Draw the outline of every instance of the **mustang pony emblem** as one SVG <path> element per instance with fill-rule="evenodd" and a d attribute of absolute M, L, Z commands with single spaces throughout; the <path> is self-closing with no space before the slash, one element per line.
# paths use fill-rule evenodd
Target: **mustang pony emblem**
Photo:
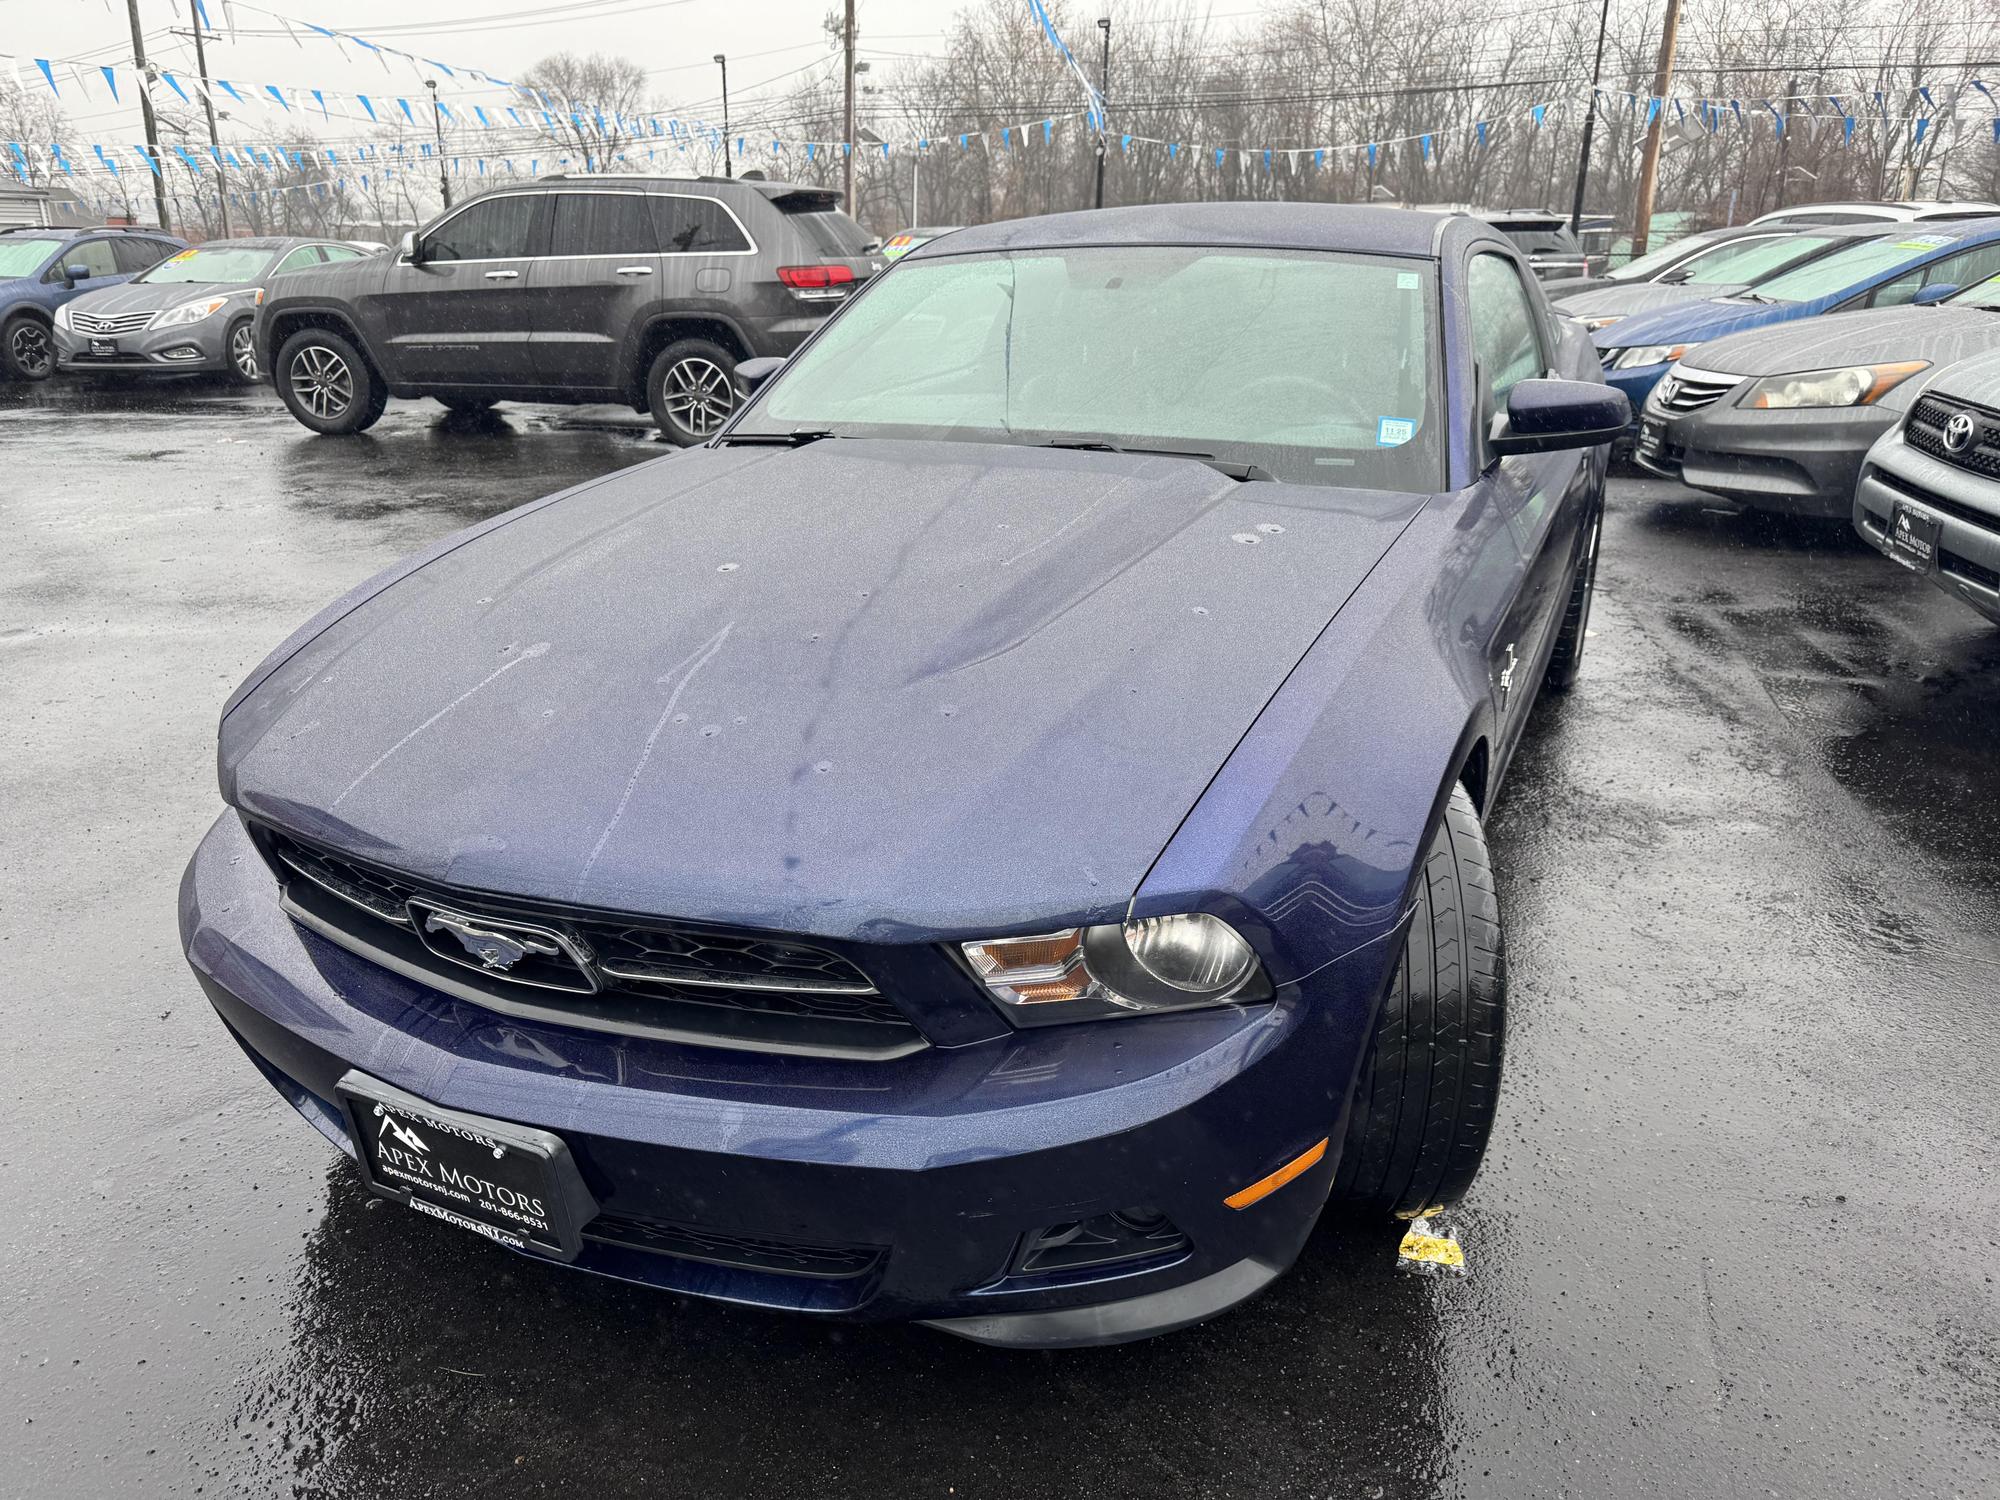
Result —
<path fill-rule="evenodd" d="M 523 932 L 504 932 L 479 926 L 469 920 L 433 910 L 425 919 L 425 930 L 449 932 L 487 970 L 505 972 L 530 953 L 554 957 L 561 955 L 560 947 Z"/>

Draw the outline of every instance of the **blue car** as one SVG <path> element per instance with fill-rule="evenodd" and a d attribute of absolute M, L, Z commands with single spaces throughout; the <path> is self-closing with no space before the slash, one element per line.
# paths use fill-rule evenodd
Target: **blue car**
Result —
<path fill-rule="evenodd" d="M 182 239 L 159 231 L 112 228 L 77 229 L 24 226 L 0 230 L 0 377 L 28 381 L 46 380 L 57 368 L 53 323 L 56 309 L 86 292 L 123 283 L 186 246 Z"/>
<path fill-rule="evenodd" d="M 1625 318 L 1594 333 L 1608 382 L 1627 396 L 1635 414 L 1668 368 L 1706 343 L 1731 335 L 1836 311 L 1933 303 L 2000 273 L 2000 219 L 1986 218 L 1836 231 L 1854 235 L 1854 244 L 1828 252 L 1732 295 L 1681 304 Z"/>
<path fill-rule="evenodd" d="M 257 1069 L 387 1199 L 523 1254 L 706 1298 L 833 1317 L 918 1320 L 987 1343 L 1050 1347 L 1134 1339 L 1202 1320 L 1260 1291 L 1293 1261 L 1328 1200 L 1384 1222 L 1457 1200 L 1474 1178 L 1494 1115 L 1506 1001 L 1501 932 L 1482 827 L 1541 685 L 1569 685 L 1583 658 L 1610 441 L 1629 417 L 1577 325 L 1551 314 L 1523 257 L 1478 220 L 1366 208 L 1236 203 L 1127 209 L 970 227 L 911 251 L 785 361 L 746 362 L 747 405 L 708 443 L 531 504 L 438 543 L 331 605 L 278 648 L 230 698 L 220 728 L 221 814 L 183 877 L 180 928 L 198 982 Z"/>

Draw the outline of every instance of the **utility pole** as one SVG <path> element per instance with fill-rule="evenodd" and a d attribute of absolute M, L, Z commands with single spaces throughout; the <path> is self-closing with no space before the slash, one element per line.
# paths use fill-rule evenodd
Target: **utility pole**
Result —
<path fill-rule="evenodd" d="M 846 213 L 854 218 L 856 209 L 854 182 L 853 147 L 855 136 L 855 70 L 856 0 L 845 0 L 843 31 L 844 66 L 843 70 L 844 90 L 843 185 Z"/>
<path fill-rule="evenodd" d="M 156 209 L 160 228 L 165 231 L 171 228 L 167 202 L 157 123 L 149 94 L 150 73 L 145 55 L 143 34 L 136 0 L 126 0 L 134 53 L 134 60 L 145 135 L 151 158 Z"/>
<path fill-rule="evenodd" d="M 1097 23 L 1103 34 L 1103 41 L 1100 76 L 1100 90 L 1095 193 L 1095 208 L 1104 207 L 1104 190 L 1106 163 L 1108 148 L 1108 74 L 1111 28 L 1111 20 L 1108 14 L 1099 19 Z"/>
<path fill-rule="evenodd" d="M 205 60 L 203 17 L 206 11 L 195 7 L 192 28 L 200 87 L 203 96 L 209 135 L 217 177 L 219 217 L 221 237 L 228 238 L 231 234 L 227 186 L 220 149 L 216 118 Z"/>
<path fill-rule="evenodd" d="M 1635 258 L 1646 253 L 1655 193 L 1665 116 L 1666 97 L 1672 84 L 1680 0 L 1667 0 L 1661 44 L 1652 92 L 1654 101 L 1648 108 L 1653 114 L 1646 133 L 1639 174 L 1632 241 L 1632 254 Z"/>
<path fill-rule="evenodd" d="M 425 83 L 431 98 L 443 210 L 449 210 L 452 206 L 442 136 L 442 115 L 437 96 L 437 84 L 435 79 L 426 79 Z"/>
<path fill-rule="evenodd" d="M 734 178 L 730 153 L 729 136 L 730 130 L 726 54 L 717 53 L 713 59 L 721 68 L 722 107 L 723 115 L 723 146 L 725 173 L 725 178 Z"/>
<path fill-rule="evenodd" d="M 1597 96 L 1607 32 L 1610 0 L 1603 0 L 1591 82 L 1591 91 L 1582 130 L 1580 158 L 1576 177 L 1571 224 L 1572 231 L 1580 234 L 1580 220 L 1583 213 L 1597 108 Z"/>
<path fill-rule="evenodd" d="M 1773 206 L 1782 207 L 1786 198 L 1789 182 L 1788 160 L 1791 131 L 1792 102 L 1798 91 L 1798 82 L 1795 76 L 1788 79 L 1781 118 L 1785 127 L 1780 132 L 1778 144 L 1778 203 Z"/>

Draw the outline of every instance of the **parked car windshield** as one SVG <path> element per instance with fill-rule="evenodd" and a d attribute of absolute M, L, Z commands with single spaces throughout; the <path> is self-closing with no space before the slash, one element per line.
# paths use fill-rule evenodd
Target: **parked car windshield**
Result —
<path fill-rule="evenodd" d="M 1692 257 L 1681 269 L 1685 274 L 1680 284 L 1693 286 L 1755 283 L 1836 243 L 1834 235 L 1801 233 L 1724 244 Z"/>
<path fill-rule="evenodd" d="M 276 251 L 265 247 L 250 248 L 222 246 L 204 246 L 183 251 L 169 258 L 134 279 L 148 284 L 245 283 L 262 278 L 276 256 Z"/>
<path fill-rule="evenodd" d="M 1300 483 L 1429 492 L 1440 487 L 1443 449 L 1436 397 L 1433 266 L 1344 255 L 1231 248 L 1146 246 L 1041 250 L 901 262 L 837 318 L 769 387 L 735 432 L 778 434 L 824 429 L 838 436 L 881 436 L 1036 444 L 1081 442 L 1189 451 L 1255 465 L 1273 477 Z"/>
<path fill-rule="evenodd" d="M 1966 290 L 1943 300 L 1950 305 L 1978 308 L 1984 310 L 2000 310 L 2000 274 L 1975 284 Z"/>
<path fill-rule="evenodd" d="M 1607 279 L 1621 282 L 1642 281 L 1688 256 L 1690 252 L 1708 239 L 1705 234 L 1686 237 L 1637 257 L 1623 265 L 1606 273 Z"/>
<path fill-rule="evenodd" d="M 1792 303 L 1808 302 L 1841 292 L 1876 275 L 1919 258 L 1924 253 L 1955 243 L 1956 236 L 1918 233 L 1895 233 L 1879 238 L 1869 238 L 1757 284 L 1754 294 L 1761 300 Z"/>
<path fill-rule="evenodd" d="M 21 238 L 6 236 L 0 238 L 0 279 L 9 279 L 29 275 L 38 270 L 63 241 L 55 239 Z"/>

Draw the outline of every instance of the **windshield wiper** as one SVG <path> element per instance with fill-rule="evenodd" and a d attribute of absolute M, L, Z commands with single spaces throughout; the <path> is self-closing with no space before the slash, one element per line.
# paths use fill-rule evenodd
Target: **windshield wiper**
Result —
<path fill-rule="evenodd" d="M 829 429 L 808 429 L 802 428 L 787 432 L 746 432 L 732 433 L 717 440 L 718 446 L 773 446 L 797 448 L 819 440 L 838 436 Z"/>
<path fill-rule="evenodd" d="M 1098 451 L 1140 456 L 1159 456 L 1190 459 L 1204 464 L 1238 482 L 1271 481 L 1273 476 L 1257 465 L 1246 462 L 1222 459 L 1211 453 L 1185 449 L 1129 446 L 1093 439 L 1057 439 L 1038 444 L 1043 447 L 1079 451 Z"/>

